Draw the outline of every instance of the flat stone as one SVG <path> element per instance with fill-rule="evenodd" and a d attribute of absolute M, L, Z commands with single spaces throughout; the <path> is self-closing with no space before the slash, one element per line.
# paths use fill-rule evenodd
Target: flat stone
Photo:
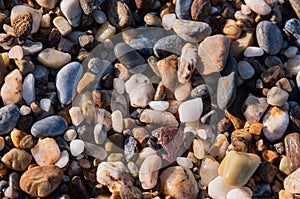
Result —
<path fill-rule="evenodd" d="M 63 118 L 59 116 L 50 116 L 48 117 L 47 117 L 34 123 L 32 127 L 31 128 L 31 134 L 36 137 L 53 137 L 58 135 L 62 135 L 67 129 L 68 125 L 64 118 Z"/>
<path fill-rule="evenodd" d="M 95 10 L 92 15 L 94 19 L 96 22 L 96 23 L 101 24 L 102 24 L 107 21 L 107 19 L 106 15 L 103 11 L 97 10 Z"/>
<path fill-rule="evenodd" d="M 40 52 L 38 56 L 38 61 L 45 66 L 54 69 L 59 69 L 63 67 L 63 66 L 71 61 L 71 55 L 67 53 L 62 52 L 54 49 L 48 48 L 47 48 Z"/>
<path fill-rule="evenodd" d="M 170 167 L 163 171 L 164 172 L 160 175 L 161 187 L 162 191 L 165 195 L 169 195 L 174 198 L 197 198 L 197 197 L 199 190 L 197 183 L 193 174 L 190 169 L 178 166 L 173 166 L 175 167 Z"/>
<path fill-rule="evenodd" d="M 288 167 L 291 172 L 293 172 L 300 167 L 300 161 L 299 163 L 300 153 L 300 137 L 299 133 L 290 133 L 292 134 L 288 134 L 284 139 L 286 153 L 287 159 Z"/>
<path fill-rule="evenodd" d="M 177 0 L 176 3 L 175 8 L 175 12 L 178 18 L 181 19 L 189 19 L 191 18 L 190 14 L 191 12 L 191 6 L 193 2 L 192 0 Z"/>
<path fill-rule="evenodd" d="M 36 162 L 39 166 L 51 165 L 58 161 L 60 156 L 60 150 L 58 145 L 56 141 L 52 138 L 45 138 L 43 139 L 39 139 L 36 145 L 31 149 L 31 153 L 34 158 Z"/>
<path fill-rule="evenodd" d="M 164 112 L 147 109 L 145 109 L 140 115 L 140 121 L 143 122 L 156 125 L 159 126 L 173 126 L 177 127 L 178 126 L 178 122 L 173 114 L 169 112 Z"/>
<path fill-rule="evenodd" d="M 77 85 L 82 75 L 82 65 L 78 62 L 71 62 L 63 67 L 57 74 L 56 79 L 56 83 L 58 98 L 61 103 L 67 105 L 65 104 L 70 104 L 73 100 L 75 96 L 76 92 Z"/>
<path fill-rule="evenodd" d="M 119 29 L 127 27 L 131 25 L 133 21 L 133 17 L 131 12 L 129 8 L 126 4 L 127 3 L 117 0 L 113 0 L 109 2 L 107 13 L 109 22 L 114 26 Z"/>
<path fill-rule="evenodd" d="M 139 181 L 140 181 L 143 188 L 144 189 L 151 189 L 155 187 L 157 183 L 158 179 L 158 174 L 160 169 L 162 165 L 162 162 L 160 157 L 156 155 L 151 155 L 144 160 L 139 170 Z"/>
<path fill-rule="evenodd" d="M 82 140 L 78 139 L 75 139 L 71 141 L 70 144 L 70 149 L 71 153 L 73 156 L 77 156 L 81 154 L 84 150 L 84 142 Z"/>
<path fill-rule="evenodd" d="M 265 63 L 265 65 L 269 68 L 276 66 L 283 66 L 283 64 L 280 58 L 276 56 L 267 56 L 264 63 Z"/>
<path fill-rule="evenodd" d="M 116 27 L 115 27 L 112 25 L 107 21 L 96 31 L 95 38 L 96 40 L 100 42 L 104 42 L 107 38 L 108 39 L 114 35 L 116 31 Z"/>
<path fill-rule="evenodd" d="M 68 21 L 70 25 L 74 27 L 78 27 L 80 24 L 82 16 L 82 10 L 78 0 L 62 0 L 60 4 L 60 7 L 62 12 Z"/>
<path fill-rule="evenodd" d="M 0 94 L 3 101 L 4 105 L 11 104 L 15 104 L 19 102 L 22 98 L 22 76 L 21 72 L 17 69 L 15 69 L 7 75 L 6 76 L 4 80 L 4 83 L 1 89 L 1 94 Z"/>
<path fill-rule="evenodd" d="M 298 168 L 298 169 L 286 177 L 284 181 L 284 189 L 288 192 L 292 194 L 296 193 L 299 194 L 300 192 L 300 168 Z"/>
<path fill-rule="evenodd" d="M 243 115 L 244 115 L 246 119 L 250 124 L 259 122 L 261 118 L 267 109 L 269 105 L 268 106 L 267 99 L 265 98 L 259 98 L 249 94 L 248 98 L 246 100 L 243 105 L 242 109 L 243 111 Z"/>
<path fill-rule="evenodd" d="M 289 118 L 288 111 L 286 107 L 279 107 L 273 106 L 275 107 L 270 107 L 267 111 L 263 119 L 263 132 L 265 136 L 270 142 L 274 142 L 280 139 L 281 139 L 285 132 L 289 123 Z"/>
<path fill-rule="evenodd" d="M 279 66 L 276 66 L 269 68 L 261 74 L 261 78 L 266 86 L 269 87 L 270 87 L 274 86 L 277 81 L 284 77 L 285 77 L 285 72 L 283 68 Z"/>
<path fill-rule="evenodd" d="M 30 154 L 25 151 L 18 149 L 14 148 L 12 149 L 2 157 L 1 161 L 9 168 L 18 171 L 22 171 L 26 169 L 27 169 L 28 165 L 31 163 L 32 157 Z"/>
<path fill-rule="evenodd" d="M 169 56 L 173 54 L 178 55 L 182 54 L 181 53 L 181 51 L 184 45 L 184 40 L 179 37 L 180 36 L 175 35 L 171 35 L 169 36 L 163 37 L 157 41 L 154 45 L 153 49 L 156 56 L 161 59 Z"/>
<path fill-rule="evenodd" d="M 198 50 L 198 54 L 201 60 L 200 63 L 197 68 L 200 74 L 203 75 L 207 75 L 215 72 L 219 72 L 223 70 L 227 61 L 227 59 L 229 51 L 230 43 L 230 39 L 229 37 L 218 34 L 219 35 L 210 36 L 205 39 L 200 44 Z"/>
<path fill-rule="evenodd" d="M 243 55 L 246 57 L 259 57 L 263 55 L 264 53 L 263 49 L 259 47 L 258 47 L 251 46 L 247 47 L 244 51 Z"/>
<path fill-rule="evenodd" d="M 23 57 L 24 56 L 23 51 L 21 46 L 17 45 L 13 46 L 9 51 L 9 58 L 12 59 L 21 60 Z"/>
<path fill-rule="evenodd" d="M 211 11 L 211 2 L 208 0 L 195 0 L 192 2 L 191 9 L 191 16 L 192 20 L 197 21 L 203 21 L 207 18 Z"/>
<path fill-rule="evenodd" d="M 281 32 L 277 25 L 271 22 L 267 21 L 263 21 L 259 23 L 256 28 L 256 35 L 257 41 L 260 47 L 267 53 L 271 55 L 273 55 L 277 54 L 280 50 L 282 46 L 283 41 L 283 37 Z"/>
<path fill-rule="evenodd" d="M 179 37 L 180 37 L 186 41 L 195 43 L 203 40 L 210 35 L 212 31 L 210 26 L 206 23 L 187 20 L 181 19 L 176 19 L 173 25 L 173 29 Z"/>
<path fill-rule="evenodd" d="M 10 132 L 16 125 L 19 119 L 19 109 L 16 105 L 10 104 L 12 105 L 7 105 L 1 108 L 0 109 L 0 135 L 2 135 Z"/>
<path fill-rule="evenodd" d="M 290 46 L 284 51 L 284 55 L 288 58 L 292 58 L 296 56 L 298 52 L 298 48 L 295 46 Z"/>
<path fill-rule="evenodd" d="M 258 167 L 261 162 L 259 156 L 255 154 L 242 152 L 238 152 L 231 150 L 225 157 L 222 161 L 218 170 L 219 175 L 223 177 L 224 181 L 228 184 L 232 186 L 236 186 L 240 187 L 245 185 L 250 179 Z"/>
<path fill-rule="evenodd" d="M 60 168 L 64 168 L 69 162 L 69 155 L 68 151 L 65 150 L 60 153 L 60 157 L 59 158 L 55 164 L 56 166 Z"/>
<path fill-rule="evenodd" d="M 253 11 L 258 14 L 264 16 L 264 15 L 268 15 L 271 11 L 271 7 L 263 0 L 245 0 L 246 5 Z"/>
<path fill-rule="evenodd" d="M 63 177 L 63 173 L 61 169 L 55 166 L 51 165 L 52 166 L 40 166 L 32 167 L 34 168 L 28 170 L 21 176 L 20 181 L 20 188 L 25 192 L 35 197 L 45 197 L 47 196 L 55 190 L 62 181 Z"/>

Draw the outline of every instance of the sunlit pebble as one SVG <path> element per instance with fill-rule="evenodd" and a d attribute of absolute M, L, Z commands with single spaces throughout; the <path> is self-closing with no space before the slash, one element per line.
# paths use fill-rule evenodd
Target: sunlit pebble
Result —
<path fill-rule="evenodd" d="M 20 109 L 20 114 L 24 116 L 30 114 L 31 112 L 31 108 L 25 105 L 22 105 Z"/>

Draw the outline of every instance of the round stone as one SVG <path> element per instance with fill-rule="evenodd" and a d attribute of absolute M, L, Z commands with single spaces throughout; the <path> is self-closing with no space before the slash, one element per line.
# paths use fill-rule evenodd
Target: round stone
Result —
<path fill-rule="evenodd" d="M 283 106 L 287 101 L 289 97 L 289 94 L 285 91 L 278 87 L 273 87 L 268 91 L 267 96 L 267 103 L 274 106 Z"/>
<path fill-rule="evenodd" d="M 62 0 L 60 4 L 60 7 L 62 12 L 67 19 L 71 26 L 76 27 L 78 27 L 80 24 L 82 16 L 82 10 L 78 0 Z"/>
<path fill-rule="evenodd" d="M 158 178 L 159 169 L 161 168 L 162 164 L 161 158 L 159 156 L 155 155 L 150 155 L 144 160 L 140 168 L 139 173 L 139 179 L 144 190 L 145 189 L 152 189 L 157 184 Z"/>
<path fill-rule="evenodd" d="M 1 161 L 9 168 L 18 171 L 22 171 L 26 169 L 27 169 L 28 165 L 31 163 L 32 157 L 30 154 L 25 151 L 18 149 L 14 148 L 12 149 L 2 157 Z"/>
<path fill-rule="evenodd" d="M 45 49 L 39 53 L 37 58 L 40 63 L 47 67 L 54 69 L 59 69 L 63 66 L 71 61 L 71 55 L 67 53 L 62 52 L 54 49 L 48 48 Z"/>
<path fill-rule="evenodd" d="M 255 71 L 250 63 L 246 61 L 240 61 L 238 64 L 238 70 L 240 75 L 242 79 L 246 80 L 251 78 L 255 73 Z"/>
<path fill-rule="evenodd" d="M 66 130 L 68 126 L 68 125 L 65 119 L 60 116 L 51 116 L 47 117 L 34 123 L 32 127 L 31 128 L 31 134 L 36 137 L 52 137 L 63 134 Z"/>
<path fill-rule="evenodd" d="M 82 140 L 76 139 L 74 141 L 73 139 L 70 143 L 70 147 L 71 153 L 73 156 L 77 156 L 81 154 L 84 150 L 84 142 Z"/>
<path fill-rule="evenodd" d="M 199 119 L 202 113 L 203 109 L 203 103 L 201 98 L 197 98 L 195 99 L 186 101 L 179 105 L 178 111 L 181 123 L 182 122 L 190 122 L 195 121 Z"/>

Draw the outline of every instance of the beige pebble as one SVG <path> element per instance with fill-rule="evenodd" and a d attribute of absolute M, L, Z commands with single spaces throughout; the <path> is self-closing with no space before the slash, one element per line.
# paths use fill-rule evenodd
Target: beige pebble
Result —
<path fill-rule="evenodd" d="M 63 36 L 65 36 L 72 32 L 72 28 L 69 24 L 68 21 L 63 17 L 60 16 L 56 17 L 53 21 L 53 23 L 55 26 L 59 31 L 62 35 Z"/>
<path fill-rule="evenodd" d="M 21 72 L 17 69 L 15 69 L 6 76 L 4 80 L 5 81 L 1 89 L 1 95 L 4 105 L 11 104 L 15 104 L 19 102 L 22 98 L 22 76 Z"/>
<path fill-rule="evenodd" d="M 47 67 L 54 69 L 59 69 L 71 61 L 71 55 L 67 53 L 62 52 L 54 49 L 48 48 L 45 49 L 39 53 L 38 58 L 38 60 L 39 62 Z"/>
<path fill-rule="evenodd" d="M 144 190 L 145 189 L 151 189 L 157 184 L 158 178 L 158 174 L 160 169 L 162 165 L 162 162 L 160 157 L 156 155 L 150 155 L 152 156 L 148 156 L 143 162 L 140 168 L 139 173 L 139 179 Z"/>
<path fill-rule="evenodd" d="M 42 166 L 54 164 L 59 158 L 60 156 L 60 151 L 58 146 L 56 142 L 53 138 L 45 138 L 43 139 L 39 139 L 37 144 L 31 149 L 32 156 L 33 156 L 38 165 Z"/>

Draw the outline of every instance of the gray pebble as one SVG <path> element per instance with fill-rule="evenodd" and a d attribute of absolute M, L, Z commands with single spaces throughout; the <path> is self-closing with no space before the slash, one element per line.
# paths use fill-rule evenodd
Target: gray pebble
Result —
<path fill-rule="evenodd" d="M 270 67 L 277 66 L 281 66 L 283 65 L 281 59 L 276 56 L 267 56 L 264 63 L 265 63 L 266 66 L 270 68 Z"/>
<path fill-rule="evenodd" d="M 246 61 L 240 61 L 238 64 L 238 69 L 239 75 L 240 75 L 242 79 L 246 80 L 251 78 L 255 73 L 255 71 L 250 63 Z"/>
<path fill-rule="evenodd" d="M 199 85 L 192 90 L 191 93 L 191 97 L 196 98 L 205 98 L 210 96 L 210 90 L 211 88 L 206 84 L 202 84 L 200 85 Z"/>
<path fill-rule="evenodd" d="M 22 44 L 23 54 L 26 55 L 31 55 L 36 53 L 42 50 L 43 46 L 41 42 L 35 42 L 28 40 L 27 39 L 23 45 Z"/>
<path fill-rule="evenodd" d="M 297 18 L 293 18 L 291 19 L 287 21 L 286 20 L 285 28 L 288 32 L 296 38 L 299 43 L 300 41 L 300 20 L 296 19 Z"/>
<path fill-rule="evenodd" d="M 193 0 L 178 0 L 176 1 L 175 12 L 176 14 L 179 19 L 190 19 L 191 17 L 190 15 L 191 11 L 191 7 Z"/>
<path fill-rule="evenodd" d="M 93 15 L 93 17 L 96 22 L 96 23 L 101 24 L 102 24 L 107 21 L 107 18 L 104 12 L 99 10 L 95 10 L 92 15 Z"/>
<path fill-rule="evenodd" d="M 15 127 L 17 122 L 18 122 L 19 116 L 19 109 L 16 105 L 12 104 L 4 106 L 0 110 L 0 135 L 1 135 L 5 134 L 9 132 Z"/>
<path fill-rule="evenodd" d="M 274 106 L 282 106 L 287 102 L 289 95 L 287 92 L 278 87 L 273 87 L 268 91 L 267 98 L 267 103 Z"/>
<path fill-rule="evenodd" d="M 82 75 L 82 65 L 78 62 L 73 62 L 64 66 L 57 74 L 56 79 L 56 83 L 58 98 L 61 103 L 65 105 L 70 104 L 74 98 L 75 97 L 77 85 Z"/>
<path fill-rule="evenodd" d="M 35 69 L 33 70 L 33 74 L 35 79 L 36 85 L 45 85 L 49 82 L 48 81 L 49 70 L 45 67 L 41 65 L 36 65 Z"/>
<path fill-rule="evenodd" d="M 281 32 L 277 25 L 269 21 L 262 21 L 257 25 L 256 32 L 256 37 L 260 48 L 261 48 L 267 53 L 271 55 L 273 55 L 277 54 L 280 50 L 282 46 L 283 41 L 283 37 Z"/>
<path fill-rule="evenodd" d="M 176 35 L 171 35 L 162 38 L 155 43 L 154 48 L 154 52 L 156 56 L 160 59 L 164 58 L 173 54 L 180 55 L 181 53 L 181 49 L 182 49 L 185 42 L 181 38 Z"/>
<path fill-rule="evenodd" d="M 63 134 L 67 129 L 68 125 L 65 119 L 60 116 L 50 116 L 48 117 L 47 117 L 34 123 L 32 127 L 31 128 L 31 134 L 36 137 L 52 137 Z"/>

